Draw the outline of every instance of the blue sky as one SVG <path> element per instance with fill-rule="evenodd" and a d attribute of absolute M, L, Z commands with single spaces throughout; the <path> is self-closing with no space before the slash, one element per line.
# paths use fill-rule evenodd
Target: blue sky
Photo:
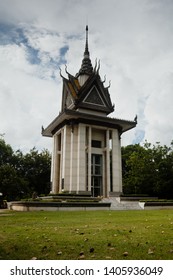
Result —
<path fill-rule="evenodd" d="M 0 134 L 5 134 L 5 139 L 15 150 L 19 149 L 26 151 L 35 146 L 39 150 L 46 148 L 51 150 L 52 142 L 50 138 L 42 138 L 41 133 L 41 126 L 46 127 L 59 113 L 61 104 L 62 82 L 58 72 L 60 66 L 65 76 L 65 64 L 67 64 L 68 71 L 75 75 L 79 70 L 83 56 L 85 40 L 85 25 L 89 23 L 89 46 L 90 54 L 93 66 L 96 58 L 101 60 L 100 76 L 103 80 L 106 73 L 107 85 L 111 79 L 110 93 L 112 101 L 115 105 L 115 112 L 110 116 L 124 119 L 133 120 L 136 114 L 138 115 L 138 124 L 136 128 L 124 134 L 122 138 L 122 144 L 143 143 L 145 139 L 152 143 L 159 141 L 163 144 L 169 145 L 173 137 L 172 107 L 173 101 L 173 25 L 172 15 L 173 11 L 173 0 L 110 0 L 106 1 L 98 0 L 34 0 L 7 0 L 0 3 Z"/>

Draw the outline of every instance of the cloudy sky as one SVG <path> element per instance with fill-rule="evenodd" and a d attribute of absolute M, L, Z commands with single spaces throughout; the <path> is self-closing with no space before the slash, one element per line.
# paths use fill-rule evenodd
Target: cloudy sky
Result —
<path fill-rule="evenodd" d="M 158 141 L 162 144 L 170 145 L 171 140 L 173 140 L 173 19 L 173 0 L 49 0 L 0 0 L 0 134 L 5 134 L 4 138 L 15 150 L 20 149 L 25 152 L 35 147 L 39 150 L 46 148 L 51 150 L 52 138 L 41 137 L 41 126 L 46 127 L 59 113 L 61 105 L 62 81 L 59 75 L 59 66 L 65 76 L 64 64 L 67 64 L 68 70 L 74 76 L 79 70 L 83 56 L 85 41 L 85 25 L 89 24 L 89 47 L 91 59 L 94 66 L 96 58 L 101 60 L 100 76 L 103 80 L 105 73 L 107 86 L 111 82 L 110 92 L 112 100 L 115 105 L 115 112 L 110 116 L 129 120 L 133 120 L 136 114 L 138 115 L 138 124 L 136 128 L 124 134 L 122 138 L 122 144 L 143 143 L 145 139 L 153 144 Z"/>

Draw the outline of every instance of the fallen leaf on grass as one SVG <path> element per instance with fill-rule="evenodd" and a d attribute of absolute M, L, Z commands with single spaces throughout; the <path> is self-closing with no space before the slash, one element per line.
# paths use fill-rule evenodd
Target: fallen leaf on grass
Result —
<path fill-rule="evenodd" d="M 37 257 L 32 257 L 31 260 L 37 260 Z"/>
<path fill-rule="evenodd" d="M 62 251 L 58 251 L 57 254 L 58 255 L 62 255 Z"/>
<path fill-rule="evenodd" d="M 110 247 L 109 250 L 113 251 L 114 249 L 115 251 L 115 247 Z"/>
<path fill-rule="evenodd" d="M 154 252 L 150 247 L 148 250 L 148 254 L 154 254 Z"/>
<path fill-rule="evenodd" d="M 84 259 L 85 257 L 85 255 L 81 255 L 80 257 L 79 255 L 79 259 Z"/>

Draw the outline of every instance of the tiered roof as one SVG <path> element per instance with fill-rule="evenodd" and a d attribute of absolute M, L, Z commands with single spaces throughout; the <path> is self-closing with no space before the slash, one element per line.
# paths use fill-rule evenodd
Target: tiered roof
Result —
<path fill-rule="evenodd" d="M 53 134 L 65 124 L 76 123 L 82 122 L 91 124 L 91 122 L 101 126 L 115 127 L 119 130 L 120 134 L 136 126 L 137 120 L 132 121 L 120 120 L 121 119 L 108 118 L 107 115 L 114 111 L 114 105 L 113 105 L 110 97 L 109 90 L 110 85 L 107 87 L 104 86 L 104 81 L 101 80 L 99 73 L 100 63 L 95 62 L 95 67 L 93 68 L 90 57 L 89 49 L 88 44 L 88 26 L 86 26 L 86 35 L 85 48 L 82 62 L 81 67 L 76 75 L 74 76 L 67 71 L 67 66 L 65 69 L 67 76 L 67 78 L 62 75 L 60 70 L 60 75 L 63 79 L 63 83 L 62 102 L 61 111 L 59 115 L 47 128 L 42 130 L 43 136 L 53 136 Z"/>

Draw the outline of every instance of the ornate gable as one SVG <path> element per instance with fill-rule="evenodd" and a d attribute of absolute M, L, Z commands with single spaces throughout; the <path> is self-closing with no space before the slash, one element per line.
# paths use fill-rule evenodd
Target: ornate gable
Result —
<path fill-rule="evenodd" d="M 74 110 L 78 110 L 81 108 L 86 109 L 90 111 L 102 112 L 103 113 L 108 114 L 114 111 L 114 107 L 112 104 L 108 90 L 109 87 L 104 87 L 104 83 L 101 79 L 99 73 L 100 63 L 97 68 L 97 62 L 93 69 L 92 65 L 89 52 L 88 43 L 88 25 L 86 28 L 86 39 L 84 55 L 82 62 L 81 67 L 75 77 L 68 72 L 66 66 L 65 70 L 68 76 L 68 78 L 63 77 L 60 72 L 60 74 L 63 79 L 63 88 L 62 109 L 62 113 L 66 109 Z"/>
<path fill-rule="evenodd" d="M 79 92 L 78 93 L 78 98 L 76 101 L 75 109 L 83 108 L 96 111 L 99 112 L 99 111 L 108 114 L 114 111 L 114 107 L 112 104 L 108 90 L 108 88 L 105 88 L 102 81 L 101 81 L 100 77 L 97 73 L 93 73 L 92 77 L 89 78 L 81 88 Z"/>
<path fill-rule="evenodd" d="M 99 92 L 96 86 L 94 85 L 89 92 L 83 101 L 83 103 L 95 105 L 100 106 L 104 106 L 104 107 L 106 106 L 102 98 L 101 97 Z"/>

